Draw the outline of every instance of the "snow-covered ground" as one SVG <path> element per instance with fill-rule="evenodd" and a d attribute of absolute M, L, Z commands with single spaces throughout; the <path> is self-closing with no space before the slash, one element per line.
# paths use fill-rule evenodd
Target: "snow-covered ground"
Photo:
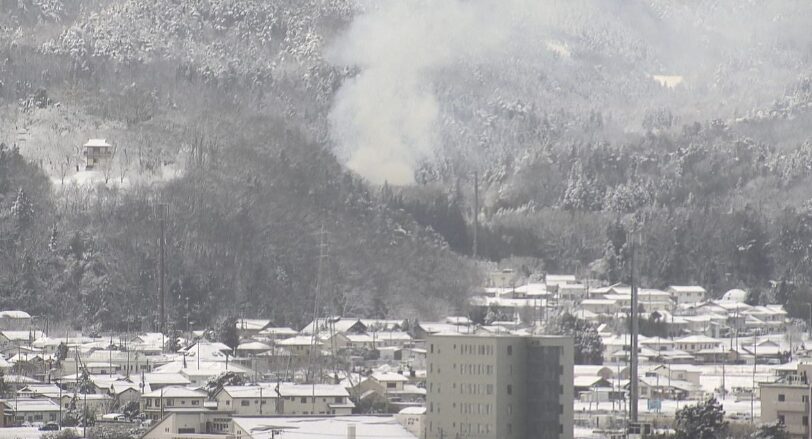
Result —
<path fill-rule="evenodd" d="M 13 428 L 0 428 L 0 439 L 40 439 L 45 432 L 40 431 L 35 427 L 17 427 Z"/>

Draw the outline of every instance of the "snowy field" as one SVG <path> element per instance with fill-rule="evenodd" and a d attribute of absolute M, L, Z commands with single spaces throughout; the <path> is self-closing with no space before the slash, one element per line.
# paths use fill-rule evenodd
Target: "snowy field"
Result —
<path fill-rule="evenodd" d="M 0 439 L 29 439 L 33 438 L 40 439 L 45 432 L 41 432 L 35 427 L 19 427 L 15 428 L 0 428 Z"/>

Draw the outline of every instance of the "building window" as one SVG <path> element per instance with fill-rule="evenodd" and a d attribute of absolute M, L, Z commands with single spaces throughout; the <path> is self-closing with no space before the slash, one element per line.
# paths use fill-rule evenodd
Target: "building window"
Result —
<path fill-rule="evenodd" d="M 780 402 L 784 402 L 785 400 L 785 395 L 783 394 L 779 394 L 778 397 L 778 401 Z"/>
<path fill-rule="evenodd" d="M 307 402 L 307 398 L 305 397 L 301 397 L 300 401 L 301 403 L 305 403 Z"/>
<path fill-rule="evenodd" d="M 781 424 L 785 424 L 785 419 L 784 415 L 778 415 L 778 423 Z"/>
<path fill-rule="evenodd" d="M 244 400 L 242 401 L 241 402 L 241 406 L 249 406 L 250 402 L 251 401 Z"/>
<path fill-rule="evenodd" d="M 803 416 L 802 419 L 802 425 L 804 426 L 808 426 L 809 424 L 809 417 L 807 416 Z"/>
<path fill-rule="evenodd" d="M 507 355 L 512 355 L 513 350 L 512 349 L 512 345 L 508 345 L 507 348 Z"/>
<path fill-rule="evenodd" d="M 507 385 L 507 393 L 508 395 L 512 395 L 512 385 Z"/>

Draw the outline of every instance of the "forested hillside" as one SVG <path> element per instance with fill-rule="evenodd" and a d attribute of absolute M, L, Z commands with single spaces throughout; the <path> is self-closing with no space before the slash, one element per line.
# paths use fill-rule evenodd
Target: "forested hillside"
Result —
<path fill-rule="evenodd" d="M 322 93 L 301 81 L 303 74 L 318 80 L 313 62 L 296 54 L 319 29 L 328 32 L 342 17 L 330 14 L 318 26 L 300 21 L 318 20 L 317 2 L 234 2 L 205 4 L 206 9 L 188 9 L 196 3 L 86 2 L 78 10 L 98 6 L 110 20 L 86 13 L 72 16 L 66 3 L 51 16 L 38 13 L 41 3 L 30 3 L 4 19 L 20 28 L 6 35 L 1 81 L 4 122 L 0 205 L 3 242 L 0 307 L 20 307 L 35 314 L 101 328 L 150 327 L 157 316 L 160 205 L 166 205 L 167 298 L 171 324 L 176 327 L 207 325 L 223 314 L 267 316 L 280 325 L 298 326 L 311 318 L 319 278 L 318 313 L 370 316 L 434 317 L 457 310 L 478 278 L 472 264 L 451 252 L 442 237 L 416 223 L 409 215 L 379 203 L 378 190 L 343 169 L 307 120 L 324 105 Z M 80 145 L 96 135 L 119 144 L 114 163 L 97 185 L 76 182 L 76 166 L 83 166 Z M 245 40 L 245 51 L 261 51 L 257 54 L 223 52 L 217 57 L 211 46 Z M 182 20 L 200 24 L 216 34 L 203 41 L 193 29 L 182 30 Z M 112 36 L 100 26 L 69 23 L 85 16 L 123 32 Z M 45 23 L 65 29 L 44 42 L 36 32 Z M 268 41 L 259 45 L 253 38 L 267 25 Z M 162 48 L 137 40 L 136 28 Z M 174 58 L 195 51 L 207 59 Z M 28 131 L 25 140 L 15 137 L 20 127 Z M 152 54 L 151 58 L 135 58 L 141 49 Z M 251 60 L 251 65 L 233 65 L 235 59 Z M 277 64 L 278 73 L 259 68 Z"/>
<path fill-rule="evenodd" d="M 155 314 L 158 205 L 167 204 L 168 282 L 174 324 L 206 322 L 225 312 L 269 315 L 279 323 L 296 325 L 309 318 L 319 276 L 322 313 L 430 317 L 457 310 L 478 278 L 471 260 L 474 174 L 479 176 L 479 258 L 496 262 L 516 257 L 537 269 L 598 277 L 610 282 L 628 278 L 629 232 L 637 233 L 639 273 L 648 285 L 700 283 L 716 294 L 736 286 L 797 302 L 808 302 L 812 268 L 812 204 L 809 195 L 812 149 L 808 128 L 812 117 L 812 39 L 804 22 L 812 6 L 802 2 L 773 2 L 768 5 L 732 0 L 706 0 L 689 4 L 660 0 L 561 2 L 510 0 L 368 2 L 359 0 L 0 0 L 0 141 L 5 143 L 0 205 L 4 265 L 0 269 L 2 306 L 24 306 L 36 313 L 105 326 L 150 323 Z M 117 146 L 114 161 L 91 185 L 82 171 L 81 144 L 91 137 L 107 138 Z M 320 241 L 326 254 L 318 276 Z M 120 313 L 144 318 L 121 322 Z"/>

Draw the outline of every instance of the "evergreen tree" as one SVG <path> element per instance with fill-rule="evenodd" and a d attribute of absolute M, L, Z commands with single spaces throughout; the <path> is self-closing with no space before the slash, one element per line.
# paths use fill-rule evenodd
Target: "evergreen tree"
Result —
<path fill-rule="evenodd" d="M 577 318 L 571 314 L 567 313 L 561 316 L 551 319 L 546 323 L 545 332 L 555 335 L 566 335 L 574 337 L 574 348 L 575 364 L 601 365 L 603 361 L 603 357 L 604 345 L 602 339 L 594 326 L 585 320 Z"/>
<path fill-rule="evenodd" d="M 724 420 L 724 411 L 721 404 L 713 396 L 707 401 L 685 407 L 677 412 L 675 418 L 675 439 L 722 439 L 726 437 L 728 426 L 728 422 Z"/>
<path fill-rule="evenodd" d="M 56 223 L 54 223 L 51 232 L 48 243 L 48 247 L 49 251 L 54 252 L 58 249 L 58 231 Z"/>
<path fill-rule="evenodd" d="M 34 216 L 34 211 L 33 204 L 24 190 L 20 187 L 11 208 L 12 215 L 15 219 L 17 227 L 20 229 L 28 228 L 32 223 Z"/>
<path fill-rule="evenodd" d="M 759 427 L 757 431 L 752 434 L 751 439 L 788 439 L 790 438 L 789 434 L 786 430 L 785 425 L 779 422 L 773 424 L 765 424 Z"/>
<path fill-rule="evenodd" d="M 218 340 L 228 346 L 233 350 L 235 350 L 239 344 L 239 336 L 236 325 L 238 320 L 232 316 L 222 320 L 218 331 Z"/>

